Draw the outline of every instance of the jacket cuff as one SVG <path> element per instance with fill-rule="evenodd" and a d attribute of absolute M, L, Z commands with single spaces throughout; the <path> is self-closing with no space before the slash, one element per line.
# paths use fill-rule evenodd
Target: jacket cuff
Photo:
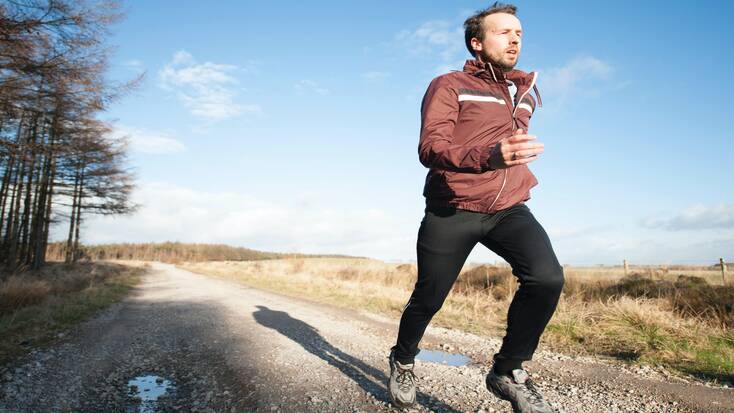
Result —
<path fill-rule="evenodd" d="M 480 159 L 480 166 L 481 172 L 490 171 L 494 170 L 495 169 L 491 168 L 490 162 L 490 158 L 494 145 L 493 146 L 489 146 L 484 152 L 483 156 Z"/>

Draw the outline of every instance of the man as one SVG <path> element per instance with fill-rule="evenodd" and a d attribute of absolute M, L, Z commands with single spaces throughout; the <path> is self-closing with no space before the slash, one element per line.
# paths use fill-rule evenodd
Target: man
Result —
<path fill-rule="evenodd" d="M 425 183 L 426 211 L 418 232 L 417 251 L 418 277 L 412 294 L 403 311 L 396 344 L 391 348 L 389 358 L 391 373 L 389 388 L 394 404 L 404 407 L 415 403 L 416 379 L 413 369 L 419 343 L 430 320 L 442 306 L 466 259 L 476 244 L 480 243 L 506 260 L 521 283 L 508 309 L 506 334 L 501 347 L 493 357 L 492 369 L 486 378 L 486 386 L 495 395 L 510 402 L 516 412 L 549 412 L 553 410 L 537 389 L 521 363 L 532 358 L 542 333 L 555 310 L 564 282 L 563 272 L 546 233 L 525 204 L 530 197 L 529 189 L 538 183 L 526 164 L 538 159 L 545 147 L 534 136 L 526 134 L 530 119 L 536 107 L 536 100 L 530 92 L 534 91 L 540 104 L 535 72 L 527 73 L 513 69 L 519 58 L 522 42 L 522 29 L 515 6 L 495 3 L 490 8 L 478 12 L 464 22 L 466 47 L 475 58 L 465 62 L 464 69 L 439 76 L 430 83 L 422 102 L 419 156 L 421 163 L 429 169 Z"/>

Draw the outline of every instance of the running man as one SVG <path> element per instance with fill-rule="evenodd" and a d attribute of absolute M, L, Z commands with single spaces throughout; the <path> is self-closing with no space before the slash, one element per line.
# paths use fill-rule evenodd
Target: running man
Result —
<path fill-rule="evenodd" d="M 486 378 L 486 387 L 499 398 L 510 401 L 516 412 L 550 412 L 554 411 L 537 389 L 522 363 L 532 359 L 542 333 L 554 312 L 564 283 L 563 269 L 557 259 L 548 236 L 525 203 L 530 197 L 530 189 L 538 183 L 527 164 L 537 159 L 545 147 L 535 136 L 526 133 L 532 114 L 541 103 L 536 84 L 537 73 L 515 70 L 522 47 L 522 28 L 513 5 L 496 3 L 470 17 L 464 22 L 466 47 L 474 58 L 466 61 L 462 71 L 456 71 L 436 77 L 429 85 L 422 102 L 420 139 L 418 149 L 420 162 L 428 168 L 423 194 L 426 199 L 425 214 L 418 231 L 417 250 L 418 277 L 411 295 L 403 310 L 396 342 L 388 357 L 391 372 L 389 390 L 394 403 L 401 407 L 409 406 L 416 401 L 416 377 L 413 371 L 415 357 L 419 351 L 418 345 L 432 317 L 442 306 L 468 256 L 476 244 L 480 243 L 507 261 L 520 284 L 508 309 L 506 334 L 499 350 L 493 357 L 492 369 Z"/>

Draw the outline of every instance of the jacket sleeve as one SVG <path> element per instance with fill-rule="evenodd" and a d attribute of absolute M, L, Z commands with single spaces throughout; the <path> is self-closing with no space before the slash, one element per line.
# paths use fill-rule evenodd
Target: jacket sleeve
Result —
<path fill-rule="evenodd" d="M 458 96 L 455 89 L 446 84 L 440 77 L 432 81 L 427 90 L 422 102 L 421 111 L 421 127 L 419 145 L 418 149 L 420 162 L 428 168 L 432 168 L 458 172 L 479 173 L 491 170 L 489 163 L 490 151 L 493 145 L 468 145 L 455 143 L 453 132 L 459 113 L 459 107 Z"/>

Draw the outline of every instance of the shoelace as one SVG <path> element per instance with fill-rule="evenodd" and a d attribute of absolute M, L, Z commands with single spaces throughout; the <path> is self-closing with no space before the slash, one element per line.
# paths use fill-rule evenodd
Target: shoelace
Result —
<path fill-rule="evenodd" d="M 522 392 L 527 395 L 529 402 L 534 405 L 540 407 L 545 405 L 545 401 L 543 397 L 535 386 L 534 382 L 529 378 L 527 378 L 524 384 L 521 388 Z"/>
<path fill-rule="evenodd" d="M 401 390 L 409 390 L 415 383 L 416 377 L 412 369 L 402 369 L 396 365 L 396 367 L 398 370 L 398 374 L 396 378 L 396 382 L 398 383 Z"/>

